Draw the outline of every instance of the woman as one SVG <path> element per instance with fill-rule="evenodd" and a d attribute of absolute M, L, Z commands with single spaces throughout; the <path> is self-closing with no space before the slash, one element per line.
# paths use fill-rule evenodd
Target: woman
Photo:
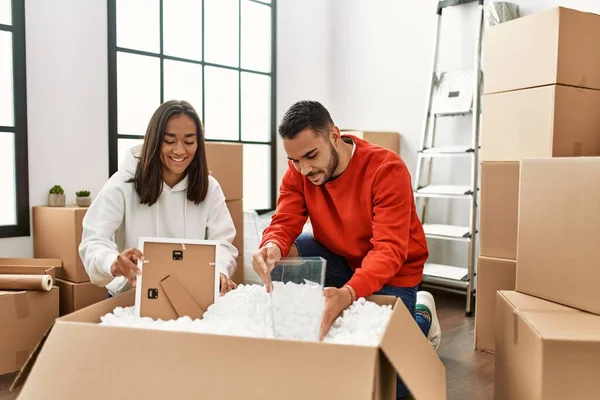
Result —
<path fill-rule="evenodd" d="M 129 150 L 119 170 L 109 179 L 88 210 L 83 221 L 83 234 L 79 252 L 92 284 L 107 288 L 113 296 L 135 286 L 137 275 L 141 273 L 137 266 L 138 259 L 143 259 L 143 254 L 136 247 L 141 236 L 219 240 L 221 244 L 221 261 L 217 267 L 220 274 L 221 296 L 237 286 L 229 279 L 236 268 L 237 249 L 232 245 L 236 232 L 231 216 L 226 206 L 224 195 L 217 181 L 209 174 L 205 155 L 204 134 L 200 118 L 192 106 L 188 102 L 171 100 L 164 103 L 156 110 L 149 123 L 143 145 L 134 147 Z M 127 249 L 119 253 L 119 249 Z"/>

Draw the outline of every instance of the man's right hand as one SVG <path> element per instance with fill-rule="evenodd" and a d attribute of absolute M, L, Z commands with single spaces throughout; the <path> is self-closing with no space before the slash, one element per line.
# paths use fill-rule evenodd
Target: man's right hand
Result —
<path fill-rule="evenodd" d="M 278 245 L 272 242 L 269 242 L 253 255 L 252 263 L 253 269 L 263 281 L 267 289 L 267 293 L 271 293 L 272 286 L 270 274 L 276 264 L 282 257 L 282 252 Z"/>
<path fill-rule="evenodd" d="M 113 263 L 111 267 L 111 274 L 115 277 L 123 276 L 127 278 L 132 286 L 135 288 L 137 276 L 141 274 L 141 270 L 137 266 L 138 260 L 144 260 L 144 257 L 141 251 L 135 248 L 131 248 L 122 252 Z"/>

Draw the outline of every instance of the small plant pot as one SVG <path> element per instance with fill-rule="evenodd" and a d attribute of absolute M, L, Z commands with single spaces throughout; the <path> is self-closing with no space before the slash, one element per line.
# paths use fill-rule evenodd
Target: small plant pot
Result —
<path fill-rule="evenodd" d="M 48 197 L 48 205 L 51 207 L 64 207 L 65 205 L 65 198 L 66 198 L 65 194 L 49 194 Z"/>
<path fill-rule="evenodd" d="M 89 196 L 85 197 L 76 197 L 76 202 L 79 207 L 89 207 L 91 204 L 91 197 Z"/>

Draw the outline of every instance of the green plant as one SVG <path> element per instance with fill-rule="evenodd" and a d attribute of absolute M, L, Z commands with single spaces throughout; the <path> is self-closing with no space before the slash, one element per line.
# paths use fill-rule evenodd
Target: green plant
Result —
<path fill-rule="evenodd" d="M 63 188 L 59 185 L 55 185 L 49 190 L 49 194 L 55 194 L 60 195 L 64 194 L 64 192 Z"/>
<path fill-rule="evenodd" d="M 89 197 L 90 195 L 90 191 L 84 190 L 80 191 L 77 191 L 76 194 L 77 197 Z"/>

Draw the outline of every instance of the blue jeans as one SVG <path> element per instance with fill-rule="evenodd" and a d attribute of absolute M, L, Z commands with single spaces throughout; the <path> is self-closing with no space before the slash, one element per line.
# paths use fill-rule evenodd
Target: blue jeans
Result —
<path fill-rule="evenodd" d="M 342 257 L 330 251 L 314 239 L 312 233 L 304 232 L 296 239 L 295 243 L 300 257 L 321 257 L 327 260 L 325 283 L 325 287 L 335 287 L 340 288 L 348 282 L 352 276 L 354 272 L 346 260 Z M 417 291 L 418 286 L 410 287 L 397 287 L 386 285 L 381 288 L 383 289 L 373 294 L 394 296 L 401 299 L 409 311 L 415 318 L 417 324 L 426 337 L 432 324 L 419 314 L 415 314 Z M 402 398 L 408 395 L 408 390 L 399 377 L 397 379 L 397 398 Z"/>

